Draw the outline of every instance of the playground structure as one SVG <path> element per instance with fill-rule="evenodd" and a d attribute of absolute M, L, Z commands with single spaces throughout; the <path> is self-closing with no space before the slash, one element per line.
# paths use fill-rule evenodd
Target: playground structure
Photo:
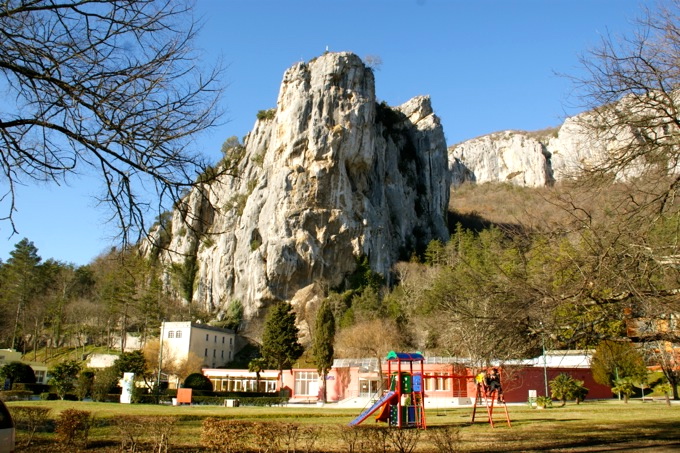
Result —
<path fill-rule="evenodd" d="M 494 409 L 494 402 L 498 397 L 498 390 L 488 391 L 483 379 L 477 380 L 477 376 L 465 375 L 442 375 L 432 376 L 424 374 L 424 357 L 419 353 L 399 353 L 392 351 L 385 357 L 388 366 L 389 388 L 380 398 L 348 424 L 355 427 L 377 412 L 376 421 L 388 422 L 390 426 L 401 428 L 413 428 L 427 429 L 424 404 L 424 379 L 431 377 L 468 380 L 476 379 L 476 392 L 471 421 L 474 424 L 478 406 L 485 405 L 487 410 L 489 424 L 494 427 L 493 413 Z M 503 401 L 498 403 L 504 408 L 505 419 L 510 428 L 511 424 L 506 403 Z M 418 369 L 414 372 L 414 363 Z"/>
<path fill-rule="evenodd" d="M 476 396 L 471 419 L 471 423 L 475 423 L 475 418 L 478 406 L 485 405 L 487 410 L 488 421 L 492 428 L 495 427 L 493 418 L 494 404 L 495 401 L 499 401 L 498 404 L 504 408 L 505 417 L 508 427 L 511 427 L 511 423 L 505 401 L 500 401 L 499 400 L 499 390 L 495 389 L 489 392 L 483 382 L 478 381 L 476 387 Z"/>
<path fill-rule="evenodd" d="M 371 406 L 350 422 L 348 426 L 354 426 L 360 424 L 374 413 L 380 410 L 375 420 L 388 422 L 390 426 L 401 428 L 413 427 L 422 429 L 426 429 L 423 388 L 423 367 L 424 357 L 419 353 L 397 353 L 392 351 L 387 355 L 388 373 L 390 383 L 389 390 Z M 419 365 L 419 371 L 414 372 L 414 364 Z M 408 371 L 404 368 L 408 366 Z"/>

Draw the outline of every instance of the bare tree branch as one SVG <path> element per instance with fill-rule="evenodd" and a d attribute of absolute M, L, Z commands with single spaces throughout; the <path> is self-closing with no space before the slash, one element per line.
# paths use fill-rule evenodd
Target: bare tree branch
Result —
<path fill-rule="evenodd" d="M 178 201 L 208 167 L 200 153 L 190 148 L 191 136 L 214 125 L 221 114 L 218 108 L 222 90 L 218 80 L 222 70 L 219 66 L 206 73 L 197 66 L 198 57 L 192 46 L 198 27 L 191 14 L 191 4 L 182 0 L 76 0 L 57 2 L 46 0 L 11 0 L 0 3 L 0 85 L 5 93 L 6 102 L 0 109 L 0 172 L 4 178 L 2 200 L 8 208 L 4 217 L 16 231 L 12 217 L 17 205 L 15 186 L 36 181 L 64 183 L 67 177 L 93 171 L 100 176 L 103 188 L 99 201 L 111 209 L 111 218 L 120 229 L 121 238 L 125 244 L 146 232 L 146 216 L 154 208 Z"/>

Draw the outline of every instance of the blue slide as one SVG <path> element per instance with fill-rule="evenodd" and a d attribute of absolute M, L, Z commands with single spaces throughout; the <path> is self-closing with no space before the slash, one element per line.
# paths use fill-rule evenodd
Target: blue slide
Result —
<path fill-rule="evenodd" d="M 369 408 L 364 411 L 356 418 L 349 423 L 349 426 L 353 426 L 357 425 L 362 422 L 381 407 L 386 404 L 394 397 L 395 393 L 394 391 L 390 391 L 386 393 L 377 401 Z"/>

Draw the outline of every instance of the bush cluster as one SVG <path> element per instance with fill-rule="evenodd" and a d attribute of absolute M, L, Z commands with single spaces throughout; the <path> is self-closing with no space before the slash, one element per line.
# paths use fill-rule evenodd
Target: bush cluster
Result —
<path fill-rule="evenodd" d="M 48 416 L 51 409 L 49 408 L 33 406 L 11 406 L 10 410 L 17 429 L 26 431 L 27 435 L 25 446 L 29 446 L 32 442 L 35 432 L 39 430 L 44 430 L 47 428 L 49 420 Z"/>
<path fill-rule="evenodd" d="M 56 422 L 56 432 L 58 441 L 66 445 L 74 445 L 79 442 L 83 447 L 87 447 L 87 443 L 90 429 L 92 425 L 93 418 L 91 412 L 73 409 L 67 409 L 61 412 Z"/>
<path fill-rule="evenodd" d="M 257 119 L 260 120 L 270 120 L 274 118 L 276 113 L 276 108 L 272 108 L 272 109 L 258 111 L 257 115 Z"/>
<path fill-rule="evenodd" d="M 203 423 L 201 437 L 201 443 L 211 451 L 229 453 L 252 451 L 264 452 L 299 451 L 312 452 L 320 434 L 320 428 L 309 426 L 302 426 L 296 423 L 274 422 L 253 422 L 238 420 L 231 420 L 215 418 L 207 418 Z"/>
<path fill-rule="evenodd" d="M 345 445 L 344 451 L 351 453 L 382 453 L 387 452 L 410 453 L 414 451 L 424 437 L 433 448 L 427 451 L 442 453 L 454 453 L 459 451 L 460 439 L 459 428 L 446 426 L 430 428 L 426 431 L 418 429 L 401 429 L 371 425 L 363 425 L 355 427 L 344 426 L 340 428 L 339 437 Z"/>
<path fill-rule="evenodd" d="M 285 397 L 242 397 L 237 395 L 230 398 L 234 399 L 238 399 L 240 406 L 247 406 L 268 407 L 284 405 L 288 402 L 289 398 Z M 192 396 L 192 401 L 194 404 L 205 405 L 223 405 L 225 397 L 223 396 Z"/>
<path fill-rule="evenodd" d="M 121 444 L 120 451 L 125 451 L 134 452 L 142 450 L 147 446 L 150 446 L 152 451 L 157 452 L 168 452 L 171 438 L 174 433 L 178 418 L 170 416 L 144 416 L 124 415 L 117 418 L 115 422 L 121 436 Z"/>
<path fill-rule="evenodd" d="M 5 401 L 22 401 L 29 400 L 33 394 L 33 392 L 28 390 L 8 390 L 6 391 L 0 391 L 0 400 Z"/>
<path fill-rule="evenodd" d="M 12 386 L 12 390 L 23 391 L 31 391 L 33 394 L 38 395 L 44 392 L 50 392 L 51 386 L 46 384 L 30 383 L 14 383 Z"/>

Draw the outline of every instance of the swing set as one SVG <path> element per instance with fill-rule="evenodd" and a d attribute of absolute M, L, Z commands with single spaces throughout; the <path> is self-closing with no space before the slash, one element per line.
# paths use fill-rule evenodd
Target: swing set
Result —
<path fill-rule="evenodd" d="M 386 357 L 390 385 L 388 390 L 377 401 L 349 423 L 349 426 L 356 426 L 364 421 L 373 414 L 377 412 L 376 421 L 386 422 L 391 426 L 399 428 L 412 428 L 427 429 L 424 402 L 424 378 L 475 379 L 477 384 L 471 422 L 474 424 L 478 406 L 485 405 L 487 410 L 489 424 L 494 427 L 493 413 L 495 399 L 498 399 L 498 389 L 489 390 L 480 376 L 456 375 L 425 375 L 424 370 L 424 357 L 419 353 L 399 353 L 392 351 Z M 499 403 L 503 407 L 507 426 L 511 426 L 507 406 L 504 401 Z"/>

